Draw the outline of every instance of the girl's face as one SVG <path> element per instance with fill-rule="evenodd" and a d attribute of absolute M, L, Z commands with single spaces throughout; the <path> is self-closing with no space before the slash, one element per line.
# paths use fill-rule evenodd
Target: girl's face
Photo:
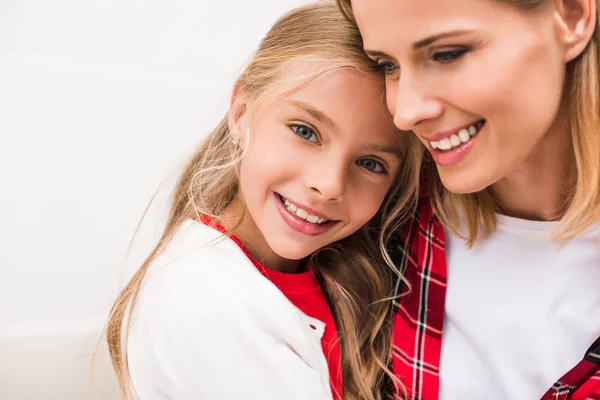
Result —
<path fill-rule="evenodd" d="M 554 132 L 562 133 L 558 117 L 565 71 L 565 47 L 562 43 L 553 1 L 525 12 L 506 2 L 485 0 L 352 0 L 352 7 L 364 40 L 365 49 L 386 73 L 387 104 L 399 129 L 413 131 L 429 150 L 436 164 L 443 184 L 452 192 L 467 193 L 484 189 L 540 156 L 543 139 Z"/>
<path fill-rule="evenodd" d="M 268 100 L 256 111 L 250 123 L 249 134 L 241 140 L 249 140 L 249 148 L 241 163 L 240 172 L 241 197 L 249 214 L 252 227 L 242 229 L 253 247 L 267 247 L 258 253 L 271 252 L 282 259 L 299 260 L 327 245 L 348 236 L 365 224 L 376 214 L 399 168 L 407 137 L 399 137 L 384 103 L 384 82 L 369 76 L 346 70 L 338 70 L 324 75 L 293 92 Z"/>

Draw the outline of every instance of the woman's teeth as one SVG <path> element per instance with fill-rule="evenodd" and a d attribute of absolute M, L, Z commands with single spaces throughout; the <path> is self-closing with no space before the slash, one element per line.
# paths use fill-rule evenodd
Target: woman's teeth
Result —
<path fill-rule="evenodd" d="M 291 203 L 286 199 L 281 196 L 282 202 L 283 200 L 284 205 L 289 212 L 306 221 L 310 223 L 317 224 L 321 224 L 325 223 L 329 221 L 314 215 L 309 214 L 308 212 L 303 209 L 299 208 L 295 205 Z"/>
<path fill-rule="evenodd" d="M 430 143 L 432 148 L 442 151 L 448 151 L 454 149 L 462 144 L 467 142 L 479 132 L 485 121 L 478 121 L 478 122 L 466 128 L 461 129 L 457 134 L 454 134 L 449 137 L 436 142 L 432 140 Z"/>

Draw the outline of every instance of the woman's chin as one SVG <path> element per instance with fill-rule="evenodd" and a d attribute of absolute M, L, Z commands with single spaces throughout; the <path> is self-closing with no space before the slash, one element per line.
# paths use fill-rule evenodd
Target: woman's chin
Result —
<path fill-rule="evenodd" d="M 462 172 L 458 173 L 454 171 L 447 171 L 442 168 L 438 168 L 440 179 L 444 187 L 449 191 L 456 194 L 466 194 L 479 192 L 490 186 L 494 182 L 492 182 L 479 174 L 475 175 L 471 173 L 469 174 Z"/>

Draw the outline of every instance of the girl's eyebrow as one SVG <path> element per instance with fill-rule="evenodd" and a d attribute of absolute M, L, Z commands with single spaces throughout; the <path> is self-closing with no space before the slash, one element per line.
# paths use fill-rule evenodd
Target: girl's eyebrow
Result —
<path fill-rule="evenodd" d="M 402 151 L 398 148 L 394 146 L 390 146 L 385 144 L 380 144 L 374 143 L 367 146 L 366 145 L 366 149 L 370 151 L 377 152 L 389 153 L 390 154 L 397 157 L 403 157 L 403 155 Z"/>
<path fill-rule="evenodd" d="M 334 121 L 329 118 L 326 114 L 309 104 L 301 101 L 296 100 L 292 100 L 289 102 L 293 107 L 298 108 L 307 113 L 320 122 L 326 125 L 330 129 L 334 131 L 338 131 L 338 128 Z"/>

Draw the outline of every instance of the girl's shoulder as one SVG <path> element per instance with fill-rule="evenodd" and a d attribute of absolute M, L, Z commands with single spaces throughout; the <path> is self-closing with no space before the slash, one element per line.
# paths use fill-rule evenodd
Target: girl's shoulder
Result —
<path fill-rule="evenodd" d="M 235 242 L 220 232 L 199 222 L 191 220 L 183 224 L 165 250 L 152 262 L 142 285 L 133 321 L 137 319 L 150 326 L 162 325 L 167 321 L 178 323 L 190 315 L 201 315 L 219 320 L 226 315 L 232 316 L 242 313 L 267 322 L 277 315 L 279 319 L 297 319 L 297 310 L 277 287 L 263 275 Z"/>
<path fill-rule="evenodd" d="M 168 297 L 175 297 L 174 293 L 181 292 L 190 285 L 195 289 L 188 294 L 196 296 L 198 300 L 225 292 L 229 292 L 239 285 L 249 285 L 266 283 L 263 277 L 244 253 L 234 241 L 218 231 L 195 220 L 187 220 L 178 230 L 162 253 L 157 256 L 150 265 L 141 290 L 141 295 L 161 301 Z M 229 289 L 215 292 L 217 286 L 225 286 Z"/>
<path fill-rule="evenodd" d="M 309 381 L 316 381 L 311 390 L 328 390 L 327 365 L 320 346 L 320 333 L 311 329 L 308 319 L 286 299 L 281 291 L 259 272 L 237 244 L 217 231 L 198 222 L 190 221 L 183 225 L 165 251 L 153 261 L 139 295 L 128 336 L 128 361 L 133 383 L 141 398 L 157 399 L 155 390 L 169 394 L 171 398 L 216 398 L 231 386 L 230 375 L 223 365 L 245 363 L 244 373 L 259 373 L 281 363 L 281 359 L 294 354 L 297 359 L 291 372 L 295 379 L 302 374 L 311 375 Z M 276 355 L 279 348 L 289 349 L 288 354 Z M 279 392 L 276 396 L 260 398 L 283 398 Z M 323 398 L 323 396 L 308 396 L 302 398 Z M 291 381 L 281 385 L 283 390 Z M 267 363 L 266 368 L 255 367 Z M 286 344 L 278 347 L 273 343 Z M 260 385 L 256 390 L 265 390 Z"/>

